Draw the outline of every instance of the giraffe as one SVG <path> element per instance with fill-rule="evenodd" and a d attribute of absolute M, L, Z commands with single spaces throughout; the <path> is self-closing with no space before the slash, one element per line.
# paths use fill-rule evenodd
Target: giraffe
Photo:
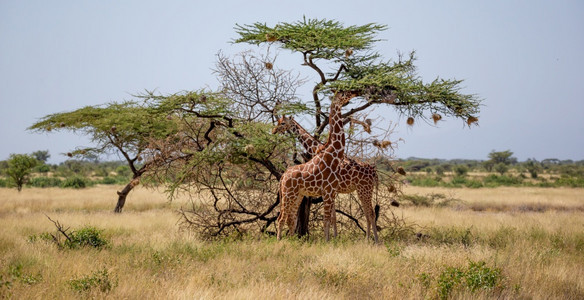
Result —
<path fill-rule="evenodd" d="M 351 193 L 356 190 L 366 217 L 367 225 L 366 238 L 370 238 L 371 227 L 373 227 L 373 235 L 376 244 L 378 240 L 377 228 L 375 224 L 375 215 L 372 206 L 372 197 L 374 188 L 377 186 L 378 180 L 377 171 L 375 166 L 363 162 L 359 162 L 345 156 L 342 161 L 339 170 L 341 175 L 341 179 L 339 184 L 338 193 L 345 194 Z M 315 155 L 318 148 L 322 144 L 319 140 L 315 138 L 291 117 L 282 116 L 278 121 L 277 125 L 272 132 L 274 134 L 289 131 L 297 137 L 305 149 L 311 156 Z M 331 223 L 333 224 L 334 232 L 336 232 L 336 215 L 333 210 L 331 217 Z"/>
<path fill-rule="evenodd" d="M 305 163 L 289 167 L 280 178 L 280 185 L 281 209 L 277 221 L 277 238 L 280 239 L 284 223 L 289 227 L 289 233 L 294 230 L 297 219 L 297 211 L 303 196 L 323 197 L 324 209 L 324 230 L 325 240 L 329 240 L 331 216 L 334 211 L 334 202 L 340 181 L 339 167 L 344 157 L 345 138 L 341 113 L 341 107 L 357 94 L 351 92 L 336 92 L 332 101 L 329 116 L 329 136 L 327 141 L 324 145 L 320 145 L 312 159 Z"/>

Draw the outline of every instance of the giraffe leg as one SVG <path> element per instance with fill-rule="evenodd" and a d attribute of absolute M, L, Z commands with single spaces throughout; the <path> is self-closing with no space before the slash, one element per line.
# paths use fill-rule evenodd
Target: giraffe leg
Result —
<path fill-rule="evenodd" d="M 332 218 L 332 214 L 334 209 L 334 201 L 336 194 L 335 192 L 334 192 L 324 195 L 323 194 L 324 208 L 324 233 L 326 241 L 330 241 L 330 226 Z"/>
<path fill-rule="evenodd" d="M 378 243 L 378 239 L 377 228 L 375 222 L 375 215 L 373 210 L 371 201 L 372 197 L 372 192 L 373 186 L 368 185 L 359 190 L 358 191 L 358 195 L 366 217 L 367 223 L 367 230 L 366 235 L 368 240 L 370 237 L 370 232 L 373 228 L 373 232 L 375 243 Z"/>
<path fill-rule="evenodd" d="M 284 202 L 282 201 L 280 212 L 277 219 L 277 240 L 281 240 L 281 236 L 282 228 L 284 224 L 286 218 L 285 217 Z"/>
<path fill-rule="evenodd" d="M 297 191 L 294 191 L 294 193 L 290 194 L 289 200 L 293 200 L 296 202 L 290 203 L 288 212 L 287 217 L 287 224 L 289 229 L 288 234 L 289 235 L 293 235 L 296 231 L 297 224 L 298 220 L 298 209 L 302 200 L 303 196 L 297 193 Z"/>
<path fill-rule="evenodd" d="M 335 204 L 333 201 L 331 215 L 331 220 L 333 227 L 333 235 L 336 239 L 338 233 L 337 228 L 336 213 L 336 209 Z"/>

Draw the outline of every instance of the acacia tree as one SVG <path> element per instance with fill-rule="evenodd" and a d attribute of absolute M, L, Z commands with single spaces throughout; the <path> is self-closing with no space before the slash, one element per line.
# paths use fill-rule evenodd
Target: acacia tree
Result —
<path fill-rule="evenodd" d="M 277 184 L 281 174 L 290 164 L 301 163 L 293 137 L 271 135 L 270 131 L 279 115 L 310 116 L 314 123 L 308 128 L 318 139 L 327 133 L 329 97 L 335 92 L 350 91 L 358 96 L 344 112 L 345 121 L 354 125 L 348 130 L 347 153 L 374 154 L 376 150 L 387 148 L 387 142 L 374 136 L 360 135 L 373 124 L 366 117 L 376 105 L 389 105 L 407 117 L 410 124 L 416 118 L 437 120 L 449 116 L 462 119 L 469 125 L 477 121 L 479 101 L 474 95 L 466 95 L 459 92 L 461 81 L 439 79 L 425 84 L 416 74 L 414 65 L 415 57 L 413 53 L 406 58 L 399 56 L 397 61 L 382 61 L 381 56 L 373 51 L 375 35 L 386 27 L 374 24 L 346 27 L 335 21 L 305 19 L 294 23 L 280 23 L 273 27 L 258 23 L 235 27 L 239 37 L 235 42 L 258 45 L 265 43 L 300 54 L 301 62 L 317 75 L 318 80 L 313 87 L 311 100 L 301 101 L 295 95 L 295 88 L 302 82 L 292 80 L 298 78 L 278 69 L 276 61 L 272 58 L 245 53 L 233 60 L 220 55 L 216 72 L 222 84 L 218 92 L 151 97 L 156 105 L 173 110 L 181 124 L 178 133 L 169 138 L 153 141 L 151 148 L 161 151 L 153 159 L 155 168 L 149 169 L 156 175 L 173 179 L 168 189 L 172 195 L 180 191 L 194 192 L 198 199 L 182 211 L 185 223 L 208 236 L 214 236 L 247 230 L 255 226 L 264 232 L 276 218 L 275 209 L 279 203 Z M 356 211 L 348 205 L 348 211 L 338 211 L 360 228 Z M 315 209 L 300 209 L 308 214 L 299 217 L 303 224 L 316 219 Z M 319 204 L 319 199 L 308 199 L 304 205 Z"/>
<path fill-rule="evenodd" d="M 85 135 L 90 137 L 94 147 L 80 147 L 68 153 L 69 156 L 93 157 L 97 155 L 115 153 L 120 154 L 124 158 L 132 172 L 132 179 L 122 190 L 117 192 L 118 198 L 114 211 L 121 214 L 127 196 L 134 187 L 139 183 L 142 176 L 148 168 L 149 164 L 142 161 L 149 152 L 148 145 L 150 139 L 164 137 L 176 131 L 176 125 L 166 112 L 135 101 L 129 101 L 121 103 L 115 103 L 99 106 L 89 106 L 69 112 L 51 114 L 46 116 L 27 129 L 38 132 L 48 132 L 64 130 Z"/>
<path fill-rule="evenodd" d="M 9 183 L 17 188 L 18 192 L 21 191 L 23 186 L 28 182 L 30 173 L 31 173 L 33 168 L 40 162 L 32 156 L 24 154 L 11 154 L 7 162 L 7 166 L 6 173 L 9 179 Z"/>
<path fill-rule="evenodd" d="M 408 124 L 412 125 L 415 119 L 432 119 L 435 123 L 445 117 L 454 117 L 464 120 L 469 126 L 478 121 L 477 115 L 479 111 L 480 101 L 476 96 L 460 93 L 461 80 L 437 79 L 429 83 L 424 83 L 416 72 L 414 51 L 407 57 L 399 55 L 397 60 L 383 60 L 382 55 L 372 50 L 377 41 L 376 36 L 380 31 L 386 30 L 386 26 L 372 23 L 361 26 L 344 26 L 340 22 L 328 20 L 305 19 L 292 23 L 281 22 L 272 27 L 265 24 L 237 25 L 236 30 L 239 36 L 234 42 L 257 45 L 266 44 L 274 45 L 300 55 L 302 65 L 308 67 L 316 74 L 317 80 L 313 87 L 311 101 L 306 103 L 308 109 L 302 112 L 311 114 L 314 119 L 314 134 L 317 138 L 323 133 L 328 122 L 323 103 L 335 92 L 350 91 L 358 95 L 357 99 L 352 101 L 354 106 L 342 115 L 346 119 L 377 105 L 388 105 L 396 109 L 399 114 L 406 116 Z M 311 210 L 303 207 L 299 211 L 299 223 L 308 223 L 308 216 L 302 214 Z M 308 206 L 320 200 L 314 199 L 305 199 L 301 206 Z M 360 153 L 365 153 L 367 144 L 358 143 Z M 380 142 L 375 138 L 370 145 L 380 147 Z"/>

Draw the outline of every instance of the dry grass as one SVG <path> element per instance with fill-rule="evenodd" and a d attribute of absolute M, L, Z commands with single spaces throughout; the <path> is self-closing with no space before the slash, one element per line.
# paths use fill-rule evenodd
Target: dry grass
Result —
<path fill-rule="evenodd" d="M 405 194 L 441 193 L 463 200 L 447 207 L 420 207 L 406 206 L 395 210 L 410 222 L 418 224 L 423 235 L 419 240 L 414 236 L 400 240 L 385 240 L 383 245 L 375 246 L 359 237 L 343 237 L 327 244 L 317 238 L 304 242 L 292 239 L 278 242 L 271 237 L 246 237 L 242 239 L 217 242 L 203 242 L 177 227 L 178 215 L 174 212 L 185 199 L 181 199 L 169 204 L 163 194 L 139 188 L 131 193 L 123 215 L 111 213 L 115 204 L 115 187 L 95 187 L 83 190 L 43 189 L 25 189 L 22 193 L 0 188 L 0 297 L 7 296 L 17 299 L 60 299 L 93 298 L 130 299 L 148 298 L 167 299 L 248 299 L 264 298 L 285 299 L 393 299 L 439 298 L 441 285 L 440 277 L 448 267 L 466 269 L 470 262 L 484 261 L 489 268 L 501 270 L 496 286 L 472 291 L 461 282 L 449 292 L 450 297 L 484 298 L 583 299 L 584 294 L 584 216 L 580 208 L 584 203 L 584 191 L 580 189 L 547 189 L 525 188 L 469 189 L 406 188 Z M 88 249 L 60 250 L 53 243 L 41 240 L 30 242 L 29 236 L 55 231 L 55 227 L 44 214 L 74 229 L 89 225 L 105 230 L 103 234 L 110 242 L 110 246 L 102 250 Z M 105 292 L 96 287 L 77 292 L 70 284 L 71 280 L 90 276 L 100 270 L 107 270 L 107 279 L 113 287 Z M 515 207 L 530 207 L 536 205 L 547 205 L 552 208 L 542 210 L 520 210 Z"/>

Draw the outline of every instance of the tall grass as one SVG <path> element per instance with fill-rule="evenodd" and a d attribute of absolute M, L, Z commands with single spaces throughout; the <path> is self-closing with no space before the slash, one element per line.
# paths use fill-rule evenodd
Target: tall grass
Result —
<path fill-rule="evenodd" d="M 460 200 L 449 205 L 403 206 L 396 209 L 396 214 L 403 214 L 407 221 L 418 225 L 420 234 L 394 240 L 384 239 L 381 245 L 374 245 L 360 237 L 340 237 L 327 244 L 316 233 L 307 242 L 290 238 L 277 242 L 273 237 L 252 235 L 212 242 L 202 241 L 177 227 L 178 215 L 174 212 L 181 204 L 181 199 L 169 204 L 163 194 L 138 188 L 130 194 L 124 214 L 112 214 L 116 187 L 97 186 L 83 190 L 27 189 L 19 193 L 6 189 L 0 190 L 0 295 L 17 299 L 76 299 L 83 298 L 138 299 L 145 298 L 168 299 L 250 299 L 263 298 L 286 299 L 346 299 L 503 298 L 584 299 L 584 213 L 577 208 L 584 205 L 583 190 L 521 188 L 475 189 L 407 188 L 404 193 L 423 195 L 440 193 Z M 50 241 L 29 237 L 55 232 L 56 228 L 45 214 L 74 230 L 88 226 L 95 227 L 108 242 L 108 247 L 98 249 L 91 247 L 60 248 Z M 531 206 L 538 203 L 554 205 L 547 210 L 516 210 L 511 207 Z M 509 209 L 471 209 L 478 205 L 486 207 L 507 205 Z"/>

